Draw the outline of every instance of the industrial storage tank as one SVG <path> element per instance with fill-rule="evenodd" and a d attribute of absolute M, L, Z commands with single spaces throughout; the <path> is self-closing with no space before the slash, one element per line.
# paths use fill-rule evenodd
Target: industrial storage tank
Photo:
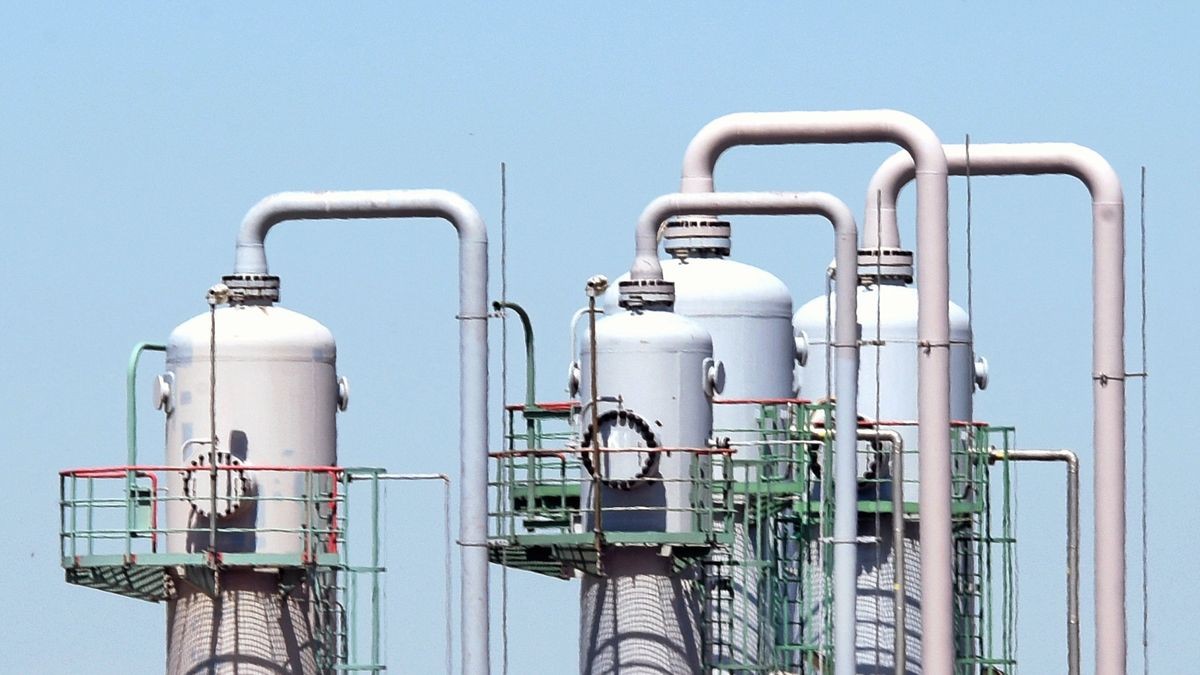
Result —
<path fill-rule="evenodd" d="M 784 283 L 769 272 L 731 259 L 731 225 L 726 221 L 677 219 L 668 222 L 663 232 L 663 246 L 672 258 L 662 261 L 663 277 L 675 285 L 674 313 L 694 320 L 706 329 L 712 338 L 714 356 L 725 364 L 727 371 L 722 398 L 735 400 L 788 398 L 794 396 L 793 367 L 797 352 L 792 330 L 792 297 Z M 735 441 L 758 440 L 758 408 L 752 405 L 716 405 L 713 411 L 713 428 L 719 430 L 746 430 L 741 432 L 721 433 Z M 605 298 L 605 313 L 619 312 L 617 292 L 611 287 Z M 738 458 L 756 459 L 760 449 L 755 446 L 735 446 Z"/>
<path fill-rule="evenodd" d="M 583 441 L 590 446 L 593 412 L 590 391 L 593 376 L 597 387 L 595 414 L 601 447 L 640 448 L 632 453 L 616 453 L 601 461 L 601 529 L 607 532 L 696 532 L 698 511 L 696 477 L 711 472 L 707 455 L 680 449 L 706 449 L 712 428 L 711 396 L 719 385 L 721 367 L 712 360 L 712 339 L 701 325 L 671 312 L 671 282 L 653 281 L 646 284 L 623 282 L 623 290 L 645 293 L 623 300 L 622 307 L 595 323 L 596 374 L 591 371 L 592 335 L 585 335 L 580 350 Z M 658 672 L 699 672 L 701 667 L 701 614 L 699 599 L 688 571 L 679 572 L 670 559 L 669 545 L 607 546 L 601 553 L 602 576 L 584 574 L 581 592 L 581 674 L 629 672 L 650 668 Z M 585 481 L 581 504 L 592 504 L 592 484 Z M 595 523 L 585 506 L 585 527 L 590 531 Z M 647 543 L 658 539 L 649 534 Z"/>
<path fill-rule="evenodd" d="M 788 399 L 795 396 L 793 367 L 800 356 L 792 330 L 792 296 L 783 281 L 765 270 L 731 259 L 732 224 L 724 220 L 682 218 L 668 221 L 662 231 L 663 248 L 671 257 L 661 262 L 664 278 L 675 284 L 675 313 L 700 323 L 712 336 L 714 356 L 724 364 L 727 371 L 721 398 L 732 403 L 713 406 L 713 427 L 716 437 L 729 439 L 737 460 L 759 460 L 763 451 L 761 428 L 779 423 L 773 418 L 763 419 L 762 406 L 747 401 Z M 754 665 L 768 655 L 760 647 L 773 639 L 760 628 L 771 624 L 759 618 L 766 595 L 762 589 L 762 563 L 772 555 L 766 538 L 741 514 L 734 517 L 735 540 L 732 551 L 711 561 L 721 566 L 729 599 L 709 609 L 712 624 L 723 637 L 715 641 L 709 658 L 715 663 Z M 759 466 L 743 465 L 732 478 L 745 482 L 758 478 Z M 605 312 L 619 311 L 615 288 L 606 295 Z"/>
<path fill-rule="evenodd" d="M 911 252 L 884 248 L 882 261 L 873 251 L 860 251 L 857 319 L 861 329 L 858 408 L 860 419 L 881 421 L 881 426 L 899 432 L 904 442 L 904 502 L 916 503 L 919 482 L 917 410 L 918 328 L 918 291 L 912 284 Z M 894 668 L 895 609 L 892 592 L 895 575 L 891 512 L 882 514 L 859 513 L 856 667 L 861 668 Z M 818 401 L 832 396 L 831 376 L 827 378 L 828 328 L 837 305 L 833 294 L 811 300 L 796 312 L 793 323 L 796 336 L 806 336 L 811 349 L 806 364 L 797 370 L 800 396 Z M 985 363 L 974 363 L 972 331 L 968 314 L 956 304 L 950 302 L 950 411 L 952 421 L 972 421 L 975 382 L 986 383 Z M 915 519 L 905 523 L 905 592 L 908 606 L 905 618 L 906 673 L 916 675 L 921 672 L 920 617 L 921 594 L 919 530 Z M 862 442 L 858 452 L 859 500 L 888 502 L 892 498 L 890 459 L 868 451 Z M 965 457 L 954 457 L 955 476 L 967 470 Z M 809 609 L 817 618 L 827 609 L 816 605 Z M 814 631 L 822 633 L 819 619 Z M 964 483 L 955 480 L 958 490 Z"/>
<path fill-rule="evenodd" d="M 194 317 L 173 330 L 166 349 L 167 372 L 157 380 L 156 402 L 166 411 L 166 459 L 168 465 L 199 468 L 195 471 L 172 472 L 167 485 L 167 550 L 178 553 L 257 554 L 265 562 L 262 567 L 246 566 L 221 570 L 215 589 L 185 578 L 174 579 L 175 595 L 168 603 L 168 673 L 185 673 L 229 663 L 255 669 L 266 663 L 298 673 L 318 672 L 314 624 L 323 621 L 302 570 L 319 542 L 329 546 L 336 523 L 332 505 L 320 497 L 334 489 L 334 471 L 322 472 L 319 467 L 336 467 L 336 412 L 346 404 L 346 385 L 336 375 L 336 346 L 329 330 L 313 319 L 264 301 L 248 300 Z M 245 469 L 208 472 L 212 464 Z M 217 541 L 210 541 L 210 526 L 217 531 Z"/>
<path fill-rule="evenodd" d="M 860 254 L 857 320 L 861 329 L 858 412 L 864 418 L 906 423 L 897 427 L 909 451 L 917 448 L 917 410 L 918 290 L 912 286 L 911 253 L 908 265 L 884 266 L 881 274 L 868 262 L 872 257 Z M 800 396 L 813 401 L 832 396 L 832 385 L 827 386 L 826 367 L 827 328 L 836 309 L 834 295 L 813 298 L 796 312 L 793 321 L 795 335 L 805 336 L 809 345 L 809 354 L 806 364 L 797 369 Z M 972 419 L 972 400 L 977 374 L 973 353 L 971 325 L 966 311 L 950 302 L 950 412 L 952 420 L 967 421 Z M 916 453 L 911 453 L 904 467 L 905 481 L 917 481 L 919 477 Z M 982 361 L 977 372 L 980 378 L 986 377 Z M 869 468 L 860 464 L 860 475 Z M 883 396 L 876 396 L 877 382 Z"/>

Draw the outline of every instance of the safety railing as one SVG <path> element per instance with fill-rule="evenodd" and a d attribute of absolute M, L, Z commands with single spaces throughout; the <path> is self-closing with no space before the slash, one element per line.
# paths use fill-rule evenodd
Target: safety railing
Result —
<path fill-rule="evenodd" d="M 492 560 L 497 563 L 559 577 L 574 575 L 575 569 L 596 572 L 599 548 L 604 545 L 671 546 L 678 559 L 695 558 L 730 537 L 726 529 L 732 501 L 730 457 L 734 452 L 727 448 L 604 448 L 580 447 L 581 439 L 571 420 L 578 412 L 569 402 L 508 406 L 509 423 L 504 450 L 491 454 L 489 528 Z M 655 466 L 633 481 L 606 480 L 606 467 L 620 465 Z"/>
<path fill-rule="evenodd" d="M 727 672 L 783 671 L 823 674 L 832 657 L 832 498 L 833 437 L 825 430 L 833 412 L 831 404 L 779 400 L 720 402 L 729 405 L 755 407 L 754 427 L 714 430 L 715 438 L 730 437 L 733 450 L 734 544 L 714 549 L 703 564 L 706 652 L 709 667 Z M 953 422 L 951 429 L 952 446 L 956 608 L 958 672 L 973 674 L 989 667 L 1010 671 L 1015 665 L 1013 644 L 1015 607 L 1014 544 L 1007 468 L 989 467 L 990 450 L 1012 445 L 1012 430 L 975 422 Z M 902 504 L 905 537 L 906 576 L 914 585 L 919 571 L 919 551 L 916 547 L 919 482 L 917 443 L 895 447 L 878 432 L 896 432 L 915 441 L 915 421 L 886 420 L 876 423 L 862 422 L 858 450 L 858 506 L 860 525 L 860 560 L 869 573 L 858 581 L 866 597 L 886 598 L 894 593 L 892 536 L 897 502 Z M 890 602 L 873 609 L 883 635 L 892 632 Z M 891 662 L 892 644 L 880 644 L 877 667 Z"/>
<path fill-rule="evenodd" d="M 258 566 L 340 564 L 339 541 L 347 523 L 341 515 L 346 479 L 342 469 L 335 467 L 234 466 L 137 466 L 73 469 L 60 472 L 60 550 L 64 567 L 127 564 Z M 257 487 L 271 474 L 282 475 L 290 490 L 267 492 Z M 277 520 L 263 514 L 273 511 L 286 514 Z M 270 542 L 265 547 L 258 544 L 259 539 Z"/>
<path fill-rule="evenodd" d="M 73 469 L 60 472 L 60 555 L 68 582 L 153 602 L 169 600 L 175 583 L 188 583 L 215 593 L 217 575 L 231 569 L 298 570 L 314 605 L 314 636 L 322 669 L 332 672 L 382 672 L 385 668 L 381 647 L 383 579 L 380 533 L 381 482 L 390 476 L 381 468 L 297 467 L 228 464 L 215 466 L 125 466 Z M 266 488 L 267 483 L 287 486 L 287 491 Z M 351 513 L 361 526 L 351 529 Z"/>
<path fill-rule="evenodd" d="M 598 451 L 602 465 L 632 455 L 648 455 L 647 448 L 576 448 L 517 450 L 492 453 L 494 472 L 490 484 L 494 497 L 489 515 L 493 560 L 507 565 L 558 576 L 569 575 L 572 567 L 594 572 L 598 546 L 607 545 L 672 546 L 679 557 L 702 552 L 727 539 L 731 499 L 729 461 L 731 450 L 718 448 L 663 448 L 652 451 L 673 456 L 686 467 L 686 473 L 670 477 L 656 471 L 639 478 L 637 487 L 617 488 L 606 484 L 588 469 Z M 723 478 L 715 478 L 716 467 L 723 467 Z"/>

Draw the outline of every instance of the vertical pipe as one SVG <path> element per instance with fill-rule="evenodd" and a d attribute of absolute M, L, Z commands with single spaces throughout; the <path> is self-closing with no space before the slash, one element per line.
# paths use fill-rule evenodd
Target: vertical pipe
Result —
<path fill-rule="evenodd" d="M 921 569 L 924 594 L 921 611 L 924 672 L 930 675 L 952 675 L 955 665 L 953 611 L 951 517 L 951 472 L 949 426 L 949 328 L 948 193 L 946 160 L 940 141 L 928 126 L 911 115 L 893 110 L 860 110 L 852 111 L 737 113 L 717 118 L 701 129 L 691 141 L 684 155 L 681 192 L 712 192 L 715 163 L 724 150 L 741 145 L 890 142 L 903 146 L 915 159 L 917 167 L 918 255 L 918 412 Z M 856 597 L 854 572 L 856 548 L 852 545 L 835 550 L 835 605 L 839 607 L 836 635 L 852 635 Z M 854 640 L 835 640 L 835 672 L 839 675 L 854 675 Z M 657 259 L 639 258 L 631 272 L 632 278 L 662 278 Z M 849 530 L 844 522 L 839 529 Z"/>
<path fill-rule="evenodd" d="M 386 190 L 309 193 L 278 193 L 262 200 L 245 215 L 237 240 L 234 275 L 248 276 L 269 274 L 263 244 L 271 226 L 289 220 L 434 217 L 448 221 L 457 230 L 459 258 L 460 409 L 459 432 L 460 462 L 460 514 L 462 637 L 461 669 L 464 675 L 486 675 L 489 671 L 489 638 L 487 520 L 488 359 L 487 328 L 487 229 L 476 208 L 460 196 L 444 190 Z"/>
<path fill-rule="evenodd" d="M 371 663 L 372 667 L 381 665 L 380 646 L 380 623 L 374 613 L 378 611 L 380 596 L 379 571 L 379 502 L 379 474 L 375 473 L 370 475 L 372 496 L 372 534 L 371 553 L 372 587 L 371 594 L 373 618 L 372 623 L 372 644 Z"/>
<path fill-rule="evenodd" d="M 1026 143 L 1018 144 L 972 144 L 969 150 L 971 175 L 1071 175 L 1084 182 L 1092 198 L 1093 248 L 1093 441 L 1096 465 L 1094 476 L 1095 541 L 1096 673 L 1100 675 L 1122 675 L 1126 672 L 1127 634 L 1125 611 L 1126 587 L 1125 391 L 1124 316 L 1124 199 L 1119 177 L 1103 157 L 1089 148 L 1071 143 Z M 879 166 L 868 190 L 867 223 L 872 223 L 878 209 L 882 242 L 899 241 L 895 212 L 897 194 L 914 177 L 913 160 L 898 152 Z M 948 145 L 943 147 L 951 174 L 959 175 L 966 171 L 966 149 L 960 145 Z M 876 227 L 866 226 L 868 239 Z"/>
<path fill-rule="evenodd" d="M 127 368 L 127 380 L 126 384 L 127 402 L 126 408 L 127 416 L 127 466 L 133 466 L 137 464 L 137 420 L 136 397 L 136 376 L 141 354 L 146 351 L 166 352 L 166 345 L 147 342 L 139 342 L 134 347 L 130 355 Z"/>
<path fill-rule="evenodd" d="M 1068 462 L 1067 510 L 1068 526 L 1067 558 L 1068 572 L 1070 578 L 1068 588 L 1068 659 L 1069 675 L 1080 675 L 1080 651 L 1079 564 L 1080 526 L 1079 521 L 1079 486 L 1078 461 L 1073 452 Z"/>
<path fill-rule="evenodd" d="M 534 336 L 531 320 L 526 310 L 519 304 L 509 301 L 493 301 L 492 306 L 495 311 L 500 311 L 505 308 L 513 310 L 518 316 L 522 324 L 526 355 L 526 388 L 525 403 L 528 408 L 536 405 L 536 378 Z"/>
<path fill-rule="evenodd" d="M 1067 580 L 1068 675 L 1077 675 L 1081 672 L 1080 657 L 1079 570 L 1079 480 L 1077 455 L 1069 450 L 993 450 L 990 456 L 991 461 L 1031 461 L 1044 462 L 1059 461 L 1067 464 L 1066 508 L 1067 518 L 1067 542 L 1066 546 Z"/>
<path fill-rule="evenodd" d="M 894 430 L 880 430 L 881 438 L 886 437 L 890 441 L 892 448 L 892 468 L 891 472 L 892 498 L 893 549 L 894 639 L 894 675 L 907 675 L 907 647 L 905 557 L 905 529 L 903 453 L 903 436 Z"/>
<path fill-rule="evenodd" d="M 888 442 L 892 448 L 892 464 L 891 475 L 892 489 L 894 580 L 893 584 L 894 622 L 894 675 L 907 675 L 907 651 L 905 569 L 904 551 L 905 531 L 903 483 L 903 436 L 895 430 L 874 428 L 859 428 L 856 433 L 857 439 L 878 442 Z M 823 439 L 829 434 L 828 430 L 817 428 L 808 429 L 815 437 Z"/>
<path fill-rule="evenodd" d="M 593 530 L 597 572 L 602 575 L 604 566 L 603 553 L 603 539 L 602 478 L 604 470 L 601 460 L 600 438 L 601 434 L 598 424 L 598 376 L 597 371 L 598 349 L 596 331 L 596 297 L 607 288 L 607 278 L 597 275 L 588 279 L 586 286 L 588 301 L 589 333 L 589 361 L 590 374 L 589 400 L 591 412 L 591 420 L 593 481 L 591 487 L 593 498 Z"/>
<path fill-rule="evenodd" d="M 506 308 L 513 310 L 518 316 L 522 324 L 526 355 L 526 383 L 525 406 L 527 410 L 534 408 L 536 404 L 536 378 L 534 336 L 531 320 L 525 309 L 519 304 L 508 301 L 493 301 L 492 306 L 494 311 L 500 312 Z M 536 447 L 538 434 L 538 421 L 526 414 L 526 448 Z M 512 413 L 508 411 L 508 432 L 512 435 Z"/>
<path fill-rule="evenodd" d="M 857 574 L 857 490 L 856 445 L 859 354 L 857 312 L 857 274 L 847 273 L 836 277 L 834 348 L 836 368 L 835 394 L 837 401 L 834 480 L 835 504 L 834 544 L 835 588 L 835 648 L 840 657 L 838 674 L 855 671 L 855 602 Z M 855 270 L 857 265 L 857 228 L 852 213 L 839 199 L 826 193 L 724 193 L 698 192 L 664 195 L 651 202 L 639 218 L 636 237 L 637 253 L 630 278 L 638 278 L 635 273 L 639 263 L 652 260 L 661 280 L 661 269 L 657 257 L 657 231 L 662 222 L 670 217 L 692 213 L 715 213 L 721 215 L 824 215 L 835 228 L 836 261 L 839 270 Z"/>
<path fill-rule="evenodd" d="M 137 371 L 141 355 L 145 351 L 166 352 L 166 346 L 162 344 L 143 342 L 139 342 L 134 347 L 128 360 L 126 389 L 127 435 L 126 488 L 125 488 L 127 532 L 132 532 L 136 526 L 135 505 L 136 472 L 131 468 L 137 465 L 137 420 L 136 397 Z M 132 537 L 126 536 L 126 556 L 131 555 Z"/>

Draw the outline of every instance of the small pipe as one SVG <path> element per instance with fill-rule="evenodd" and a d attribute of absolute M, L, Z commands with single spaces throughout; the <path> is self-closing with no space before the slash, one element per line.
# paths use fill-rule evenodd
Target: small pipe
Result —
<path fill-rule="evenodd" d="M 280 193 L 266 197 L 247 212 L 238 235 L 234 271 L 238 275 L 268 275 L 264 239 L 272 226 L 290 220 L 432 217 L 448 221 L 457 230 L 459 249 L 460 402 L 459 446 L 460 452 L 460 544 L 462 548 L 461 604 L 462 608 L 461 671 L 465 675 L 486 675 L 489 671 L 489 616 L 487 531 L 488 374 L 487 229 L 475 206 L 455 193 L 442 190 L 382 190 L 307 193 L 299 192 Z"/>
<path fill-rule="evenodd" d="M 137 464 L 137 426 L 136 389 L 137 371 L 141 355 L 145 351 L 166 352 L 166 346 L 162 344 L 146 342 L 139 342 L 134 347 L 130 355 L 127 368 L 127 465 L 132 466 Z"/>
<path fill-rule="evenodd" d="M 127 466 L 135 466 L 137 462 L 137 426 L 136 389 L 137 371 L 141 355 L 145 351 L 165 352 L 166 345 L 147 342 L 139 342 L 134 347 L 130 355 L 127 370 Z M 131 470 L 125 473 L 127 499 L 133 499 L 136 482 L 135 472 Z M 130 532 L 135 526 L 135 511 L 130 507 L 127 511 L 127 526 Z M 130 553 L 131 542 L 126 541 L 126 555 Z M 156 514 L 156 509 L 152 507 L 152 519 Z"/>
<path fill-rule="evenodd" d="M 526 352 L 526 391 L 525 402 L 527 407 L 533 407 L 536 403 L 536 380 L 534 334 L 530 317 L 524 308 L 515 302 L 505 301 L 494 301 L 492 305 L 493 309 L 498 312 L 505 308 L 510 309 L 518 315 L 522 325 Z"/>
<path fill-rule="evenodd" d="M 903 437 L 899 432 L 889 429 L 873 429 L 880 440 L 887 440 L 892 446 L 892 469 L 893 547 L 894 637 L 894 666 L 896 675 L 907 675 L 906 578 L 906 566 L 904 546 L 905 542 L 904 479 Z"/>
<path fill-rule="evenodd" d="M 916 159 L 918 244 L 918 418 L 920 535 L 923 596 L 921 609 L 923 670 L 926 675 L 953 675 L 955 667 L 955 644 L 953 614 L 953 553 L 951 533 L 951 449 L 948 431 L 950 417 L 948 207 L 947 165 L 941 142 L 928 126 L 911 115 L 893 110 L 859 110 L 851 111 L 736 113 L 714 119 L 699 131 L 688 145 L 683 162 L 681 189 L 683 193 L 712 192 L 714 167 L 722 152 L 739 145 L 822 144 L 892 142 L 906 149 Z M 854 675 L 854 562 L 845 560 L 835 567 L 835 604 L 843 605 L 835 631 L 835 674 Z M 663 278 L 657 257 L 644 255 L 650 248 L 643 246 L 631 278 Z M 839 263 L 841 270 L 855 269 Z"/>
<path fill-rule="evenodd" d="M 972 175 L 1072 175 L 1085 184 L 1092 198 L 1093 304 L 1093 443 L 1095 450 L 1094 494 L 1095 562 L 1095 657 L 1097 675 L 1125 675 L 1127 654 L 1126 597 L 1126 519 L 1125 357 L 1124 202 L 1121 181 L 1109 163 L 1092 149 L 1072 143 L 1027 143 L 1019 144 L 970 144 L 970 171 Z M 895 207 L 898 193 L 913 176 L 912 159 L 899 152 L 880 165 L 868 188 L 865 241 L 872 242 L 872 233 L 882 229 L 879 245 L 899 244 Z M 967 168 L 966 148 L 962 144 L 943 146 L 951 174 L 963 175 Z M 882 221 L 872 227 L 877 210 Z"/>
<path fill-rule="evenodd" d="M 1054 450 L 993 450 L 988 457 L 992 462 L 1009 461 L 1062 462 L 1067 464 L 1067 581 L 1068 675 L 1080 675 L 1079 555 L 1080 541 L 1079 510 L 1079 475 L 1077 454 L 1069 450 Z"/>
<path fill-rule="evenodd" d="M 607 279 L 600 275 L 588 279 L 586 286 L 588 301 L 587 313 L 589 320 L 589 405 L 591 409 L 591 419 L 590 426 L 592 441 L 591 453 L 593 470 L 593 479 L 591 489 L 593 500 L 593 528 L 597 573 L 603 575 L 603 533 L 602 484 L 604 468 L 601 462 L 600 431 L 598 424 L 598 347 L 596 329 L 596 298 L 607 288 Z"/>
<path fill-rule="evenodd" d="M 855 433 L 857 426 L 859 350 L 859 329 L 857 319 L 857 275 L 845 274 L 836 278 L 836 311 L 833 349 L 836 366 L 835 393 L 840 405 L 835 426 L 843 432 L 836 442 L 834 475 L 835 507 L 834 521 L 835 611 L 835 649 L 842 658 L 842 666 L 849 659 L 849 672 L 854 672 L 857 545 L 857 482 Z M 697 192 L 664 195 L 652 201 L 643 211 L 637 225 L 637 262 L 649 258 L 658 266 L 656 233 L 661 223 L 670 217 L 698 213 L 725 215 L 821 215 L 834 226 L 836 258 L 840 269 L 853 270 L 857 263 L 857 228 L 852 212 L 842 201 L 827 193 Z M 637 278 L 631 268 L 631 278 Z"/>
<path fill-rule="evenodd" d="M 585 306 L 580 308 L 574 312 L 570 321 L 570 327 L 569 338 L 572 351 L 576 349 L 577 333 L 577 329 L 580 319 L 592 311 L 589 307 Z M 603 307 L 597 306 L 594 311 L 597 315 L 606 313 Z"/>

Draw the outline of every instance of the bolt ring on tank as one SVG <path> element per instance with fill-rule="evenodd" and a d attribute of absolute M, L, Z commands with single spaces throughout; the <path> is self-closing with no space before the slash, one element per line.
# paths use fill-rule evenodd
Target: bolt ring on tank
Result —
<path fill-rule="evenodd" d="M 581 441 L 581 448 L 585 450 L 591 447 L 596 426 L 611 422 L 625 423 L 639 434 L 648 449 L 657 448 L 659 444 L 653 431 L 645 420 L 634 413 L 624 410 L 610 410 L 600 415 L 596 421 L 596 425 L 588 428 L 583 435 Z M 627 491 L 643 485 L 648 477 L 657 472 L 661 456 L 661 451 L 649 452 L 640 469 L 634 477 L 629 479 L 602 479 L 602 484 L 614 489 Z M 581 452 L 583 466 L 591 477 L 598 477 L 589 452 Z"/>
<path fill-rule="evenodd" d="M 242 466 L 242 461 L 227 451 L 218 451 L 214 454 L 210 452 L 204 453 L 190 460 L 190 466 L 202 470 L 183 472 L 184 480 L 184 493 L 193 510 L 207 517 L 213 515 L 213 496 L 209 494 L 211 487 L 207 484 L 210 475 L 203 469 L 210 468 L 212 464 L 236 467 Z M 248 487 L 245 471 L 239 468 L 218 471 L 217 495 L 215 499 L 216 516 L 220 518 L 228 517 L 237 511 L 241 505 Z"/>

